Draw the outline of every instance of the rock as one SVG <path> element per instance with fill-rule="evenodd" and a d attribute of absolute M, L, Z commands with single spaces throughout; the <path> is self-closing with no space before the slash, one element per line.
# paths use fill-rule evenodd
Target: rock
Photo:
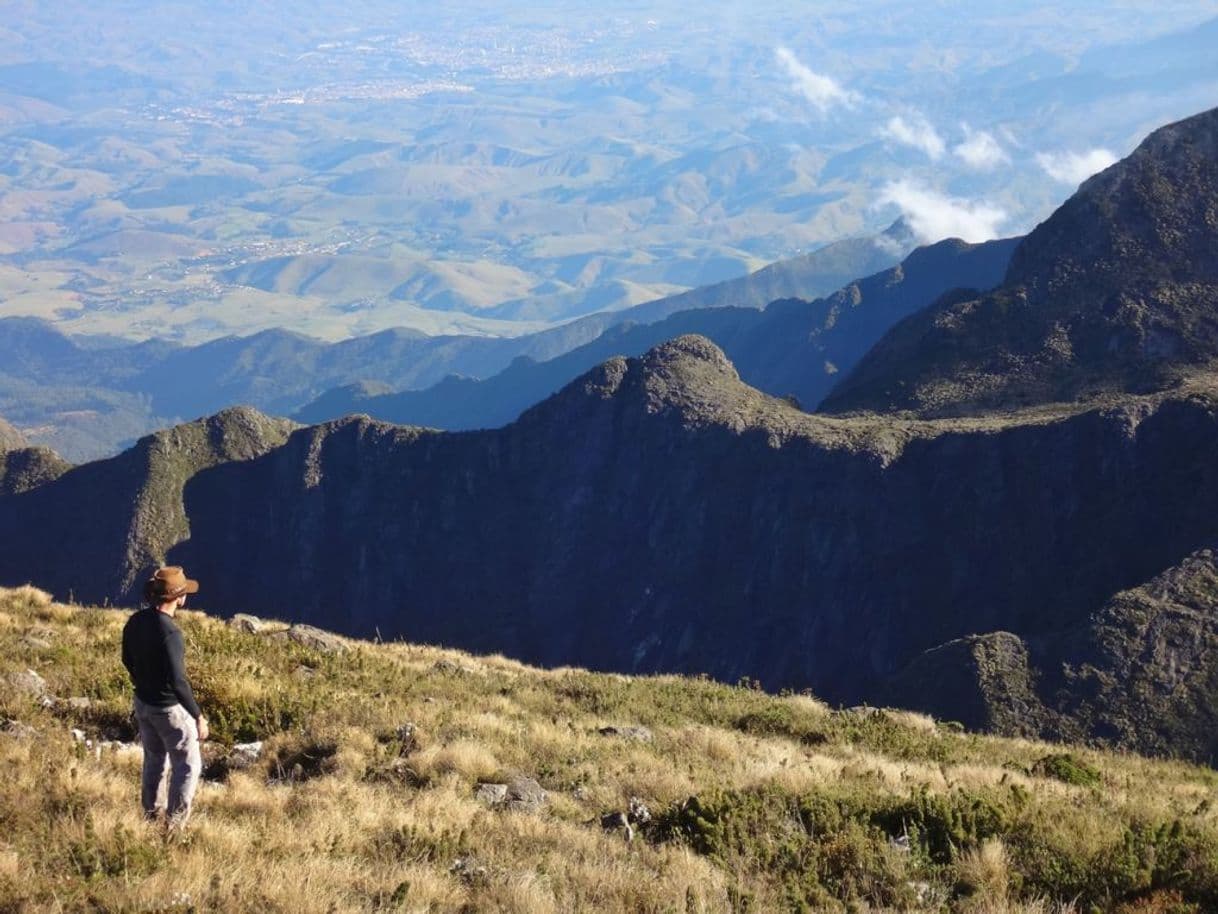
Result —
<path fill-rule="evenodd" d="M 63 703 L 72 710 L 86 710 L 93 706 L 93 700 L 86 697 L 77 696 L 67 698 Z"/>
<path fill-rule="evenodd" d="M 653 741 L 653 734 L 647 727 L 639 726 L 615 726 L 611 725 L 599 728 L 598 732 L 605 736 L 614 736 L 630 740 L 649 742 Z"/>
<path fill-rule="evenodd" d="M 582 785 L 580 785 L 573 788 L 572 795 L 576 800 L 585 801 L 590 797 L 590 793 L 586 787 Z"/>
<path fill-rule="evenodd" d="M 394 734 L 399 744 L 399 756 L 405 756 L 419 748 L 416 725 L 412 722 L 408 721 L 401 725 Z"/>
<path fill-rule="evenodd" d="M 0 720 L 0 732 L 19 739 L 30 738 L 37 735 L 37 730 L 33 727 L 17 720 L 11 719 Z"/>
<path fill-rule="evenodd" d="M 51 644 L 48 640 L 31 634 L 26 634 L 21 638 L 19 643 L 25 648 L 29 650 L 46 650 L 50 648 Z"/>
<path fill-rule="evenodd" d="M 92 746 L 92 740 L 88 738 L 86 733 L 82 730 L 78 728 L 71 728 L 69 732 L 75 742 L 84 744 L 87 748 Z"/>
<path fill-rule="evenodd" d="M 298 666 L 294 669 L 292 674 L 294 678 L 305 680 L 313 678 L 315 675 L 315 669 L 303 664 Z"/>
<path fill-rule="evenodd" d="M 323 653 L 344 653 L 348 648 L 346 641 L 341 637 L 332 633 L 310 625 L 297 624 L 292 626 L 284 633 L 289 640 Z"/>
<path fill-rule="evenodd" d="M 251 634 L 257 634 L 265 629 L 267 623 L 255 616 L 247 614 L 239 613 L 230 618 L 227 623 L 231 628 Z"/>
<path fill-rule="evenodd" d="M 534 778 L 520 777 L 515 779 L 507 785 L 506 799 L 504 804 L 507 808 L 519 811 L 533 813 L 540 811 L 549 801 L 549 795 Z"/>
<path fill-rule="evenodd" d="M 628 814 L 623 812 L 615 812 L 606 814 L 601 817 L 601 826 L 606 831 L 614 831 L 621 830 L 624 836 L 625 842 L 631 842 L 634 837 L 634 830 L 629 820 Z"/>
<path fill-rule="evenodd" d="M 508 794 L 508 785 L 496 783 L 479 783 L 475 790 L 475 798 L 490 806 L 498 806 L 506 801 Z"/>
<path fill-rule="evenodd" d="M 18 690 L 39 698 L 48 697 L 48 686 L 44 678 L 32 669 L 22 672 L 10 674 L 9 680 Z"/>
<path fill-rule="evenodd" d="M 637 797 L 631 797 L 629 801 L 627 815 L 630 822 L 635 825 L 644 825 L 650 823 L 652 817 L 649 808 L 641 798 Z"/>
<path fill-rule="evenodd" d="M 263 748 L 263 741 L 256 741 L 248 743 L 235 744 L 229 754 L 228 763 L 230 770 L 240 770 L 250 767 L 261 759 Z"/>
<path fill-rule="evenodd" d="M 468 884 L 484 884 L 489 880 L 488 868 L 479 862 L 474 856 L 458 857 L 451 866 L 449 872 Z"/>

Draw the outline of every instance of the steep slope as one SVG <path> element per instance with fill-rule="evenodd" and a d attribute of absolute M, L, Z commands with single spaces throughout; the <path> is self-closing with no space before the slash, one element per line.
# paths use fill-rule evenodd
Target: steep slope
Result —
<path fill-rule="evenodd" d="M 831 709 L 807 695 L 772 696 L 752 688 L 692 678 L 601 675 L 578 669 L 541 670 L 498 656 L 479 656 L 417 644 L 360 642 L 267 620 L 238 627 L 195 611 L 179 611 L 190 673 L 212 728 L 188 838 L 166 841 L 163 830 L 140 819 L 137 797 L 140 761 L 130 719 L 131 692 L 118 650 L 125 610 L 55 603 L 41 590 L 24 587 L 0 590 L 0 807 L 6 816 L 0 898 L 10 911 L 79 910 L 131 911 L 286 912 L 374 911 L 639 914 L 643 912 L 847 912 L 1200 914 L 1218 905 L 1218 818 L 1209 805 L 1217 778 L 1213 769 L 1134 755 L 967 734 L 918 714 L 872 708 Z M 86 813 L 47 814 L 70 802 Z"/>
<path fill-rule="evenodd" d="M 828 411 L 913 409 L 931 415 L 961 414 L 1023 403 L 1084 398 L 1108 391 L 1143 391 L 1163 389 L 1197 366 L 1208 364 L 1218 356 L 1218 108 L 1155 131 L 1128 158 L 1086 181 L 1075 195 L 1024 240 L 1015 253 L 1003 286 L 987 296 L 953 296 L 895 326 L 824 404 Z"/>
<path fill-rule="evenodd" d="M 28 567 L 24 580 L 71 577 L 70 589 L 100 593 L 110 600 L 137 599 L 140 575 L 163 559 L 169 548 L 191 534 L 181 498 L 185 482 L 203 469 L 226 461 L 251 459 L 283 443 L 293 426 L 288 420 L 269 419 L 247 408 L 233 408 L 210 418 L 150 435 L 117 457 L 72 468 L 53 467 L 61 475 L 36 487 L 25 486 L 0 500 L 0 541 L 5 542 L 5 564 L 9 581 L 21 577 L 18 567 Z M 70 572 L 61 564 L 66 561 L 75 564 Z"/>
<path fill-rule="evenodd" d="M 1213 547 L 1204 547 L 1145 583 L 1115 594 L 1078 627 L 1051 637 L 1021 638 L 1005 631 L 973 636 L 928 651 L 896 677 L 889 695 L 917 695 L 924 710 L 951 709 L 968 725 L 1015 734 L 1117 745 L 1152 754 L 1177 754 L 1211 763 L 1218 758 L 1218 564 Z"/>
<path fill-rule="evenodd" d="M 4 419 L 0 417 L 0 496 L 15 494 L 30 490 L 63 474 L 70 466 L 49 449 L 29 447 L 23 435 Z"/>
<path fill-rule="evenodd" d="M 41 447 L 21 448 L 0 452 L 0 496 L 14 495 L 34 489 L 61 476 L 71 468 L 71 464 L 65 461 L 50 449 Z"/>
<path fill-rule="evenodd" d="M 849 371 L 861 355 L 897 320 L 933 302 L 946 291 L 959 287 L 983 290 L 1001 281 L 1017 238 L 973 246 L 953 239 L 917 250 L 896 267 L 852 283 L 828 297 L 809 302 L 797 299 L 774 300 L 762 310 L 729 307 L 679 312 L 655 323 L 641 325 L 619 324 L 574 351 L 542 363 L 521 357 L 501 373 L 484 380 L 451 377 L 426 390 L 383 393 L 356 386 L 330 391 L 294 415 L 301 422 L 319 422 L 354 413 L 366 413 L 382 420 L 451 429 L 496 427 L 512 420 L 524 410 L 598 363 L 616 355 L 637 356 L 663 341 L 689 332 L 707 336 L 723 348 L 746 382 L 774 395 L 792 396 L 808 407 L 816 404 L 826 395 L 839 372 Z"/>
<path fill-rule="evenodd" d="M 288 433 L 281 422 L 248 446 L 174 463 L 212 439 L 223 418 L 150 439 L 115 460 L 82 467 L 27 494 L 0 499 L 0 535 L 17 546 L 0 554 L 0 582 L 34 582 L 93 600 L 129 600 L 142 568 L 165 555 L 207 581 L 206 605 L 279 615 L 357 634 L 406 637 L 510 654 L 533 661 L 633 671 L 708 672 L 727 681 L 753 676 L 771 687 L 811 687 L 833 701 L 853 703 L 886 695 L 890 680 L 926 651 L 952 640 L 1001 629 L 1030 642 L 1081 626 L 1114 594 L 1159 574 L 1214 537 L 1218 489 L 1208 458 L 1218 444 L 1218 392 L 1200 379 L 1171 394 L 1124 398 L 1091 409 L 1038 410 L 999 419 L 920 421 L 810 416 L 742 384 L 723 352 L 705 339 L 684 336 L 637 359 L 611 359 L 501 430 L 448 434 L 350 419 Z M 138 474 L 169 463 L 175 472 L 158 471 L 142 486 Z"/>

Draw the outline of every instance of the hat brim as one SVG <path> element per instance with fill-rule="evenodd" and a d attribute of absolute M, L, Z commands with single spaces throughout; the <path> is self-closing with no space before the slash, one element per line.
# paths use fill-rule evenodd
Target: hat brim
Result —
<path fill-rule="evenodd" d="M 183 585 L 171 590 L 166 588 L 158 587 L 154 581 L 148 582 L 145 589 L 145 598 L 165 601 L 177 599 L 185 595 L 198 593 L 199 587 L 198 580 L 185 579 Z"/>

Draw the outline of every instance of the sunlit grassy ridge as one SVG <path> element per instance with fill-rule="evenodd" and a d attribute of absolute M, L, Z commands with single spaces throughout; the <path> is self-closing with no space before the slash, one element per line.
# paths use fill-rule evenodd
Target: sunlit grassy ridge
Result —
<path fill-rule="evenodd" d="M 260 737 L 267 742 L 258 763 L 202 786 L 187 838 L 168 842 L 137 814 L 139 754 L 99 740 L 128 737 L 129 686 L 117 655 L 125 612 L 58 605 L 36 589 L 0 590 L 0 722 L 0 884 L 0 911 L 495 911 L 746 912 L 840 910 L 1193 912 L 1218 906 L 1218 822 L 1211 803 L 1218 780 L 1213 771 L 1179 763 L 971 735 L 915 714 L 861 709 L 834 711 L 805 696 L 768 696 L 750 688 L 677 677 L 639 678 L 527 667 L 512 661 L 411 645 L 350 643 L 342 653 L 325 653 L 285 639 L 244 633 L 199 613 L 183 613 L 189 667 L 220 747 Z M 549 803 L 536 813 L 493 808 L 474 795 L 480 782 L 507 782 L 532 776 L 549 792 Z M 653 813 L 632 843 L 600 826 L 602 814 L 626 810 L 636 797 Z M 19 683 L 27 668 L 40 674 L 59 701 L 49 708 Z M 606 726 L 647 727 L 651 740 L 600 733 Z M 85 746 L 69 732 L 75 726 L 95 742 Z"/>

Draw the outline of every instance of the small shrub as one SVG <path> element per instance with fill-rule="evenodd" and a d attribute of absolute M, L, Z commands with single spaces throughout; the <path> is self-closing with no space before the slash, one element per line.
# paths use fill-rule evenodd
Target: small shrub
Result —
<path fill-rule="evenodd" d="M 310 740 L 298 745 L 281 747 L 277 752 L 271 766 L 272 776 L 275 780 L 294 782 L 302 782 L 333 773 L 337 768 L 337 743 L 332 741 L 314 741 Z"/>
<path fill-rule="evenodd" d="M 1070 753 L 1047 755 L 1035 763 L 1032 769 L 1034 775 L 1052 778 L 1068 784 L 1086 787 L 1098 787 L 1102 782 L 1101 772 Z"/>

